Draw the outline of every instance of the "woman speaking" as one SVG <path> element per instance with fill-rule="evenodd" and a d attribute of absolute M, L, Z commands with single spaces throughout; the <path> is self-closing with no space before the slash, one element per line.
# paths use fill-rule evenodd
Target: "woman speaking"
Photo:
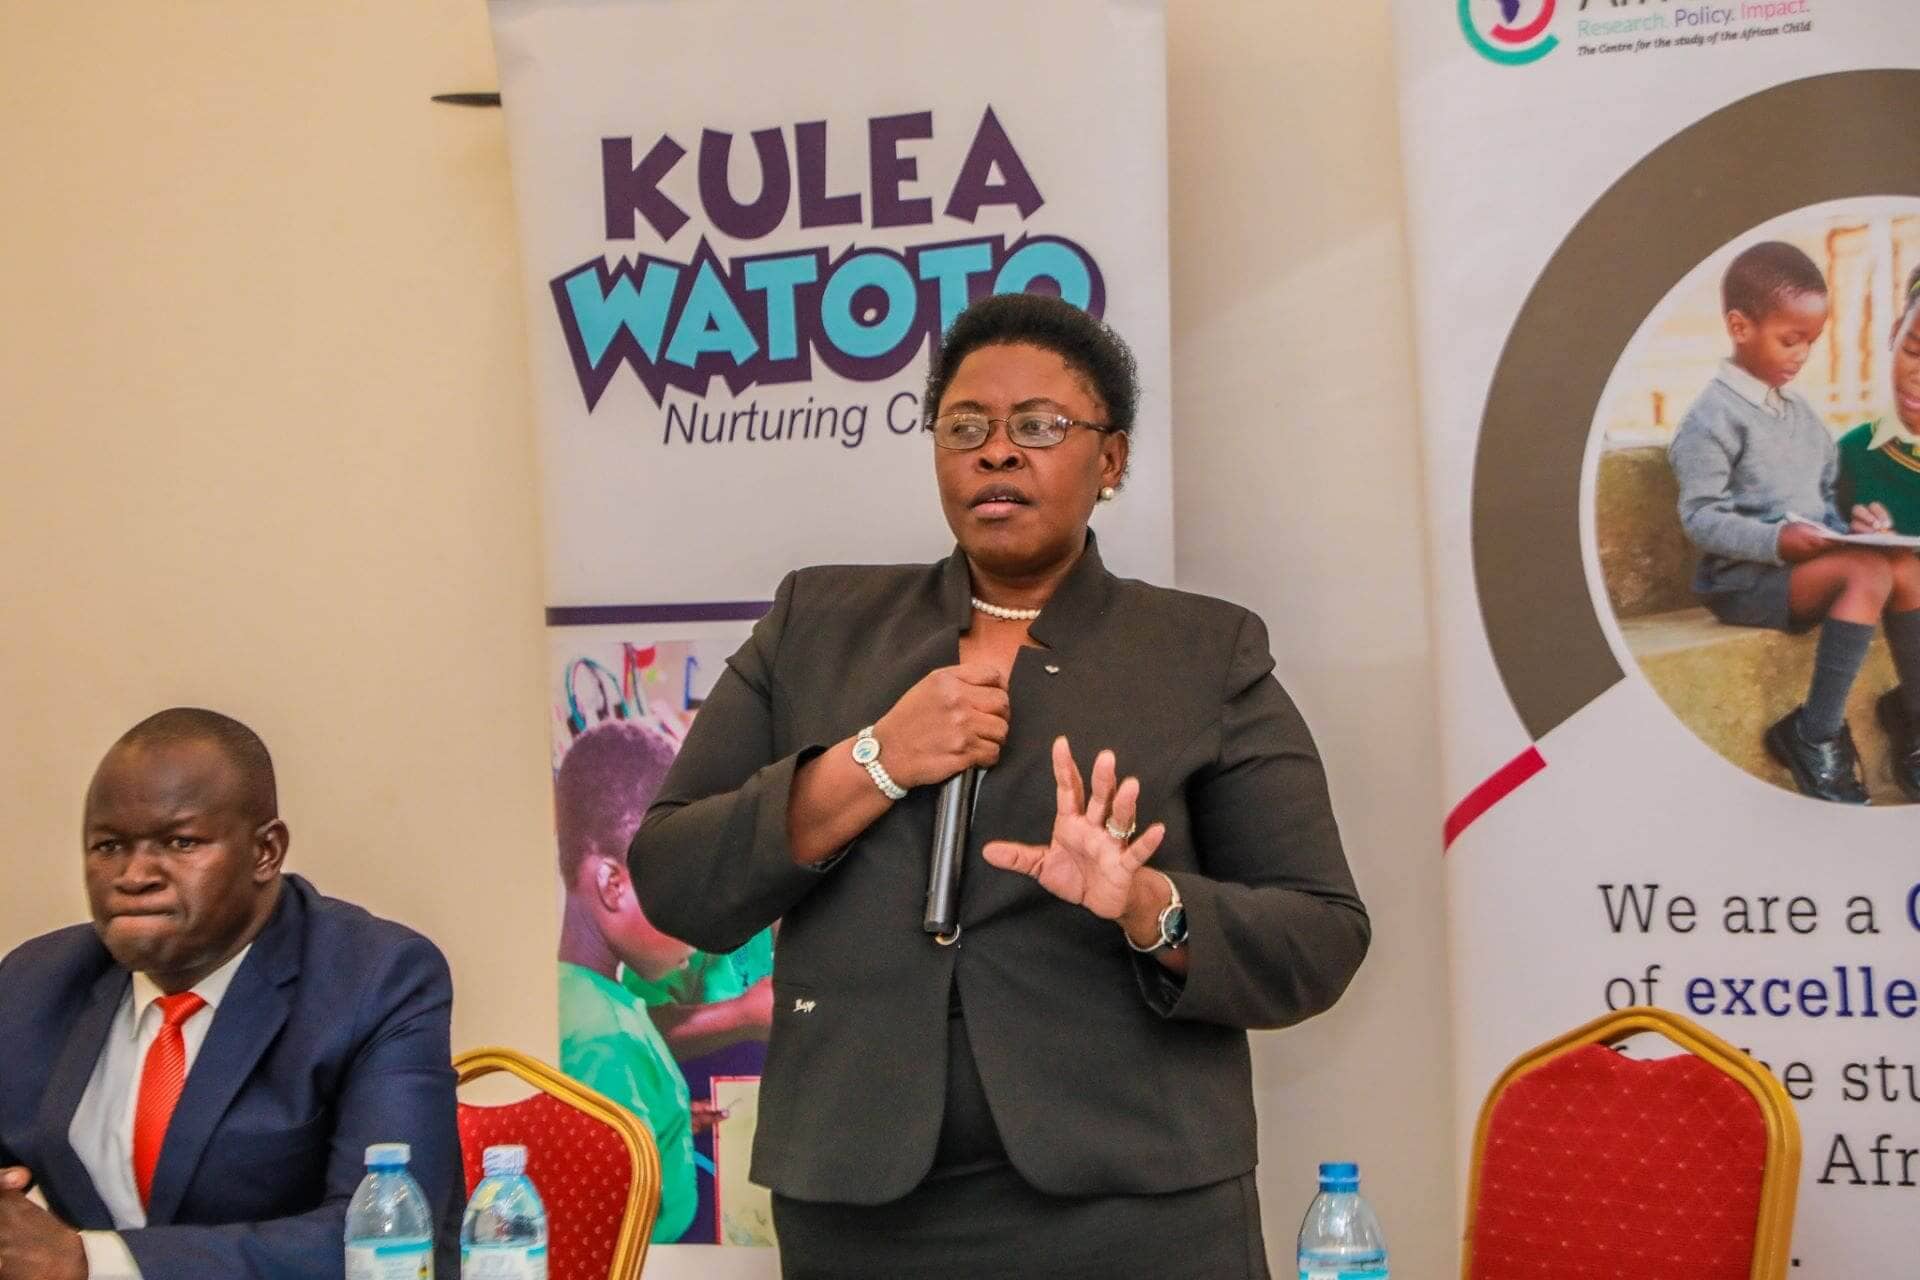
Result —
<path fill-rule="evenodd" d="M 751 1176 L 772 1189 L 785 1277 L 1266 1277 L 1254 1175 L 1256 1148 L 1247 1029 L 1288 1026 L 1331 1006 L 1357 969 L 1370 939 L 1308 728 L 1276 680 L 1263 624 L 1242 607 L 1109 574 L 1087 521 L 1124 481 L 1137 396 L 1132 355 L 1106 325 L 1056 298 L 1003 294 L 970 306 L 942 340 L 925 395 L 939 499 L 958 548 L 937 565 L 818 567 L 792 573 L 710 694 L 629 852 L 639 898 L 655 925 L 708 951 L 732 949 L 778 919 L 774 1013 Z M 922 929 L 941 783 L 978 768 L 953 931 L 936 937 Z"/>

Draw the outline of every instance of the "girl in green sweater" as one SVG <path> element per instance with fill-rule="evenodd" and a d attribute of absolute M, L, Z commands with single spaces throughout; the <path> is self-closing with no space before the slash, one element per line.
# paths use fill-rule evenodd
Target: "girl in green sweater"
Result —
<path fill-rule="evenodd" d="M 1858 504 L 1881 510 L 1898 533 L 1920 536 L 1920 267 L 1906 279 L 1904 308 L 1891 333 L 1892 412 L 1850 430 L 1838 443 L 1840 466 L 1838 497 L 1842 511 Z M 1895 747 L 1894 776 L 1910 799 L 1920 801 L 1920 736 L 1898 688 L 1881 697 L 1877 705 L 1878 716 L 1889 731 Z"/>
<path fill-rule="evenodd" d="M 1907 280 L 1905 309 L 1892 330 L 1892 371 L 1893 413 L 1855 428 L 1840 439 L 1842 500 L 1863 504 L 1880 503 L 1891 517 L 1896 531 L 1905 534 L 1920 534 L 1920 267 Z"/>

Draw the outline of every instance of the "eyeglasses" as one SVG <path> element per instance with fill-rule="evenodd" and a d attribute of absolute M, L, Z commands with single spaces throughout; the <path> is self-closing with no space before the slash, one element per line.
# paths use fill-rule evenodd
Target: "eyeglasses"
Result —
<path fill-rule="evenodd" d="M 935 417 L 925 428 L 933 434 L 935 444 L 941 448 L 956 451 L 969 451 L 983 446 L 990 437 L 995 423 L 1004 423 L 1010 443 L 1023 448 L 1046 448 L 1059 444 L 1066 436 L 1070 428 L 1081 427 L 1107 434 L 1117 429 L 1110 425 L 1074 419 L 1045 410 L 1016 412 L 1006 418 L 994 418 L 974 412 L 956 412 Z"/>

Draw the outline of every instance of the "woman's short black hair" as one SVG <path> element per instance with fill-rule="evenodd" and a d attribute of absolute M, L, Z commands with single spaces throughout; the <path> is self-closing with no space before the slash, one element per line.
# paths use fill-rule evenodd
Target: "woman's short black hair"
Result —
<path fill-rule="evenodd" d="M 1135 358 L 1122 338 L 1102 320 L 1056 296 L 1022 293 L 991 295 L 965 308 L 947 331 L 930 366 L 923 404 L 926 420 L 934 418 L 952 375 L 968 354 L 986 346 L 1027 344 L 1053 352 L 1084 378 L 1101 403 L 1107 425 L 1124 433 L 1132 430 L 1139 396 Z"/>

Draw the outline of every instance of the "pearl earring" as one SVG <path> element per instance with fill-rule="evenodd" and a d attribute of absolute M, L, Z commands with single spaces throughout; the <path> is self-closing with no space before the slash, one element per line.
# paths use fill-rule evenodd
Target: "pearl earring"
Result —
<path fill-rule="evenodd" d="M 1114 487 L 1110 486 L 1105 486 L 1100 489 L 1098 496 L 1100 501 L 1105 502 L 1110 502 L 1116 497 L 1116 491 Z"/>

